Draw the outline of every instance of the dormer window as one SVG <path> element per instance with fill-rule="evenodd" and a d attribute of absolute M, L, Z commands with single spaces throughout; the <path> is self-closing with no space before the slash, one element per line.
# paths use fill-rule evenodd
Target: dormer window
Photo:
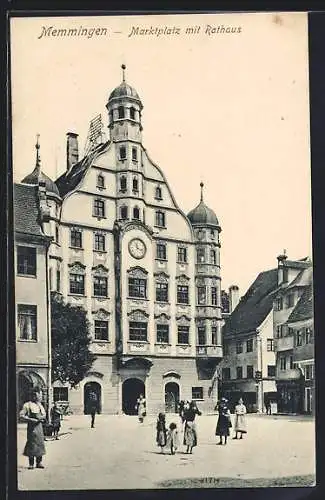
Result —
<path fill-rule="evenodd" d="M 125 160 L 127 157 L 126 152 L 126 148 L 125 146 L 121 146 L 119 150 L 120 161 L 121 160 Z"/>
<path fill-rule="evenodd" d="M 127 180 L 125 176 L 122 176 L 120 179 L 120 190 L 121 192 L 125 192 L 127 189 Z"/>
<path fill-rule="evenodd" d="M 160 186 L 157 186 L 155 189 L 155 198 L 161 200 L 162 198 L 162 191 Z"/>
<path fill-rule="evenodd" d="M 123 119 L 125 116 L 125 111 L 123 106 L 119 106 L 118 109 L 118 117 L 119 119 Z"/>
<path fill-rule="evenodd" d="M 102 174 L 98 174 L 97 179 L 97 187 L 101 189 L 104 189 L 105 187 L 105 179 L 103 175 Z"/>
<path fill-rule="evenodd" d="M 133 210 L 133 219 L 139 219 L 140 217 L 140 212 L 139 208 L 135 207 Z"/>
<path fill-rule="evenodd" d="M 126 206 L 122 206 L 120 212 L 122 221 L 123 220 L 124 220 L 128 218 L 128 207 Z"/>
<path fill-rule="evenodd" d="M 138 192 L 139 188 L 138 187 L 138 180 L 137 178 L 133 178 L 133 190 L 134 192 Z"/>
<path fill-rule="evenodd" d="M 136 162 L 137 160 L 137 148 L 133 147 L 132 148 L 132 161 Z"/>
<path fill-rule="evenodd" d="M 135 109 L 136 108 L 132 107 L 130 109 L 130 118 L 133 120 L 135 120 Z"/>

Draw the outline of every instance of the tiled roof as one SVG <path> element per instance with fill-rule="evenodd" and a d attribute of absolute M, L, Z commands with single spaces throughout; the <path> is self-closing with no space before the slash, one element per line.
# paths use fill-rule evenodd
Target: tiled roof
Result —
<path fill-rule="evenodd" d="M 15 183 L 13 188 L 14 212 L 14 230 L 18 232 L 25 233 L 33 235 L 44 236 L 39 221 L 39 217 L 37 195 L 37 188 L 38 187 Z"/>
<path fill-rule="evenodd" d="M 309 284 L 304 292 L 301 296 L 296 306 L 288 318 L 287 323 L 292 323 L 304 320 L 313 318 L 313 289 L 312 284 Z"/>
<path fill-rule="evenodd" d="M 75 164 L 69 173 L 65 173 L 56 180 L 56 184 L 62 198 L 77 187 L 83 178 L 86 173 L 88 169 L 91 165 L 95 157 L 104 150 L 107 146 L 109 142 L 105 142 L 95 147 L 90 153 L 77 163 Z"/>
<path fill-rule="evenodd" d="M 290 267 L 298 269 L 304 269 L 308 268 L 311 264 L 311 262 L 308 257 L 301 259 L 296 261 L 288 260 L 283 261 L 284 268 L 285 267 Z"/>
<path fill-rule="evenodd" d="M 311 263 L 310 263 L 308 268 L 301 271 L 296 277 L 288 286 L 286 289 L 290 289 L 296 287 L 304 287 L 310 284 L 312 280 L 312 276 L 313 272 Z"/>
<path fill-rule="evenodd" d="M 250 287 L 246 293 L 241 299 L 234 311 L 226 321 L 223 331 L 225 335 L 241 333 L 256 330 L 261 324 L 272 309 L 273 305 L 274 294 L 277 289 L 278 271 L 276 268 L 259 274 L 254 282 Z"/>

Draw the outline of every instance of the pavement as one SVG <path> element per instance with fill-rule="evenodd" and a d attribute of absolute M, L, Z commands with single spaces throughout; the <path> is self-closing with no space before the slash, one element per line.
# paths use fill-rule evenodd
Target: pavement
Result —
<path fill-rule="evenodd" d="M 63 418 L 59 440 L 46 441 L 45 469 L 28 470 L 27 458 L 22 455 L 26 437 L 26 424 L 18 424 L 18 490 L 60 490 L 135 489 L 161 488 L 169 482 L 182 479 L 207 480 L 218 478 L 240 479 L 245 480 L 257 478 L 288 480 L 288 486 L 292 476 L 315 475 L 315 426 L 314 419 L 309 417 L 272 416 L 249 414 L 247 418 L 247 434 L 242 441 L 229 439 L 227 446 L 216 446 L 218 438 L 214 435 L 217 415 L 197 417 L 198 445 L 193 451 L 193 455 L 186 455 L 183 444 L 174 456 L 167 453 L 162 456 L 155 442 L 155 431 L 156 419 L 148 416 L 141 425 L 136 417 L 97 415 L 95 429 L 90 429 L 90 417 L 82 415 L 73 415 Z M 167 425 L 172 421 L 177 422 L 180 430 L 179 417 L 167 415 Z"/>

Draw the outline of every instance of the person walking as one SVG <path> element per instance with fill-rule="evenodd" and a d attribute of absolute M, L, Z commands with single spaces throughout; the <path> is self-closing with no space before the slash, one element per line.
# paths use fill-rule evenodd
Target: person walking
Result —
<path fill-rule="evenodd" d="M 272 414 L 271 407 L 271 402 L 268 396 L 267 398 L 266 396 L 265 401 L 266 413 L 267 415 L 271 415 Z"/>
<path fill-rule="evenodd" d="M 231 417 L 227 399 L 223 397 L 217 405 L 218 415 L 218 419 L 215 433 L 220 439 L 217 445 L 222 445 L 223 443 L 222 439 L 224 436 L 224 444 L 227 445 L 227 437 L 230 435 L 229 430 L 232 426 L 231 421 Z"/>
<path fill-rule="evenodd" d="M 169 426 L 169 428 L 167 436 L 167 444 L 168 448 L 170 448 L 171 455 L 174 455 L 177 450 L 179 445 L 179 441 L 177 425 L 176 423 L 172 422 Z"/>
<path fill-rule="evenodd" d="M 57 440 L 59 439 L 58 435 L 61 425 L 62 412 L 61 411 L 59 407 L 57 402 L 54 402 L 54 404 L 52 408 L 51 407 L 50 415 L 53 432 L 53 437 Z"/>
<path fill-rule="evenodd" d="M 243 434 L 247 434 L 246 421 L 246 415 L 247 411 L 242 398 L 238 399 L 238 403 L 235 407 L 235 423 L 234 427 L 235 435 L 233 439 L 238 439 L 238 433 L 239 435 L 240 433 L 240 437 L 239 439 L 243 439 Z"/>
<path fill-rule="evenodd" d="M 165 414 L 163 413 L 159 413 L 156 425 L 156 439 L 157 445 L 161 447 L 161 452 L 162 454 L 167 443 L 167 431 L 165 419 Z"/>
<path fill-rule="evenodd" d="M 95 418 L 96 414 L 98 411 L 98 401 L 97 394 L 93 391 L 92 390 L 89 394 L 89 407 L 91 418 L 91 428 L 94 428 L 95 426 Z"/>
<path fill-rule="evenodd" d="M 184 412 L 184 419 L 185 423 L 184 432 L 184 439 L 183 444 L 187 447 L 186 452 L 192 454 L 193 447 L 197 446 L 197 430 L 196 426 L 195 419 L 197 415 L 203 415 L 197 407 L 196 402 L 192 401 L 187 408 L 185 405 Z"/>
<path fill-rule="evenodd" d="M 32 390 L 31 396 L 31 400 L 25 403 L 24 404 L 20 414 L 21 419 L 27 422 L 27 440 L 24 448 L 23 455 L 28 457 L 29 463 L 28 469 L 33 469 L 36 457 L 36 468 L 40 469 L 44 469 L 44 465 L 42 463 L 42 458 L 46 453 L 44 441 L 43 423 L 46 421 L 46 413 L 42 403 L 42 393 L 40 388 L 37 387 Z"/>
<path fill-rule="evenodd" d="M 137 403 L 136 407 L 138 414 L 139 422 L 143 424 L 144 418 L 146 415 L 146 401 L 143 395 L 144 394 L 140 394 L 139 398 L 137 399 Z"/>

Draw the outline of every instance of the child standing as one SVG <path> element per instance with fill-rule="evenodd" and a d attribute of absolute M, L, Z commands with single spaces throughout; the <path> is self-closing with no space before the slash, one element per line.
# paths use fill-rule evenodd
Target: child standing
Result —
<path fill-rule="evenodd" d="M 174 455 L 177 450 L 179 443 L 178 433 L 177 426 L 176 424 L 172 422 L 169 427 L 167 438 L 167 444 L 171 451 L 171 454 Z"/>
<path fill-rule="evenodd" d="M 156 440 L 157 444 L 161 449 L 161 453 L 163 453 L 163 449 L 166 445 L 167 441 L 167 431 L 165 419 L 165 414 L 163 413 L 159 413 L 156 426 L 156 432 L 157 430 L 156 436 Z"/>
<path fill-rule="evenodd" d="M 53 428 L 53 435 L 56 440 L 60 439 L 59 438 L 58 435 L 61 425 L 62 412 L 61 411 L 56 401 L 53 406 L 50 413 L 51 417 L 51 421 Z"/>

